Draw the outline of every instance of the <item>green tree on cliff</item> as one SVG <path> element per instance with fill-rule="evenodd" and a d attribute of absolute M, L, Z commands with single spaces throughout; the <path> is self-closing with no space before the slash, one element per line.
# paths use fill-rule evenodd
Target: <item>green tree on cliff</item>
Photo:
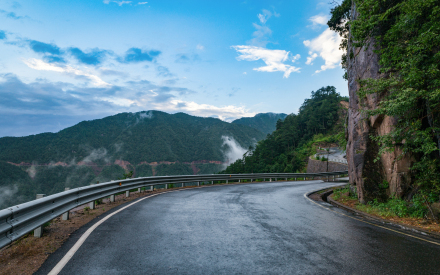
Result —
<path fill-rule="evenodd" d="M 376 137 L 371 137 L 379 144 L 379 154 L 401 149 L 401 155 L 410 154 L 415 161 L 411 168 L 413 183 L 424 193 L 438 193 L 440 189 L 440 54 L 440 1 L 430 0 L 353 0 L 359 15 L 356 20 L 350 20 L 352 0 L 345 0 L 331 10 L 332 16 L 328 24 L 331 29 L 340 33 L 344 37 L 341 47 L 347 50 L 348 38 L 357 47 L 374 47 L 380 56 L 381 78 L 359 81 L 361 86 L 359 94 L 362 98 L 378 92 L 384 98 L 376 109 L 363 111 L 369 116 L 382 115 L 395 117 L 398 123 L 390 133 Z M 343 57 L 343 66 L 347 55 L 354 56 L 356 53 L 349 51 Z M 372 38 L 377 41 L 376 45 L 370 45 Z"/>
<path fill-rule="evenodd" d="M 311 152 L 311 146 L 306 145 L 315 136 L 325 134 L 334 127 L 339 118 L 338 111 L 340 108 L 340 101 L 345 99 L 336 92 L 336 88 L 332 86 L 328 86 L 311 93 L 311 98 L 304 101 L 299 110 L 298 114 L 290 114 L 283 121 L 279 120 L 276 125 L 276 129 L 273 133 L 268 135 L 266 139 L 259 142 L 254 150 L 251 148 L 243 157 L 227 167 L 224 173 L 270 173 L 275 172 L 279 173 L 288 172 L 290 173 L 300 171 L 305 168 L 305 160 L 315 152 Z"/>

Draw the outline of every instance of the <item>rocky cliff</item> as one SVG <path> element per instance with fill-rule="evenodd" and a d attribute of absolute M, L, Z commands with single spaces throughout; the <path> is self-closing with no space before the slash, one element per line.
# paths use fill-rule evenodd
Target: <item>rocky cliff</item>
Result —
<path fill-rule="evenodd" d="M 378 155 L 378 146 L 370 137 L 389 133 L 396 123 L 396 120 L 392 117 L 376 116 L 368 118 L 360 111 L 363 109 L 374 109 L 379 103 L 381 99 L 380 95 L 376 94 L 369 95 L 367 98 L 359 98 L 357 93 L 360 87 L 358 80 L 372 78 L 376 79 L 380 77 L 379 68 L 379 56 L 373 51 L 376 44 L 373 39 L 368 48 L 364 47 L 360 48 L 353 46 L 353 42 L 350 38 L 348 42 L 347 62 L 347 66 L 349 97 L 349 110 L 347 128 L 347 157 L 349 170 L 350 184 L 356 185 L 359 199 L 361 203 L 365 203 L 374 198 L 394 194 L 400 197 L 406 193 L 411 182 L 409 174 L 410 160 L 409 156 L 402 159 L 397 159 L 399 152 L 397 148 L 394 153 L 388 153 L 380 156 L 380 161 L 374 162 Z M 359 15 L 356 10 L 356 6 L 353 0 L 351 15 L 351 20 L 355 20 Z M 385 179 L 389 184 L 388 190 L 383 190 L 378 187 Z"/>
<path fill-rule="evenodd" d="M 348 170 L 347 169 L 347 165 L 342 163 L 334 162 L 330 161 L 327 163 L 326 161 L 316 160 L 309 158 L 308 161 L 307 169 L 307 173 L 333 172 L 342 171 Z"/>

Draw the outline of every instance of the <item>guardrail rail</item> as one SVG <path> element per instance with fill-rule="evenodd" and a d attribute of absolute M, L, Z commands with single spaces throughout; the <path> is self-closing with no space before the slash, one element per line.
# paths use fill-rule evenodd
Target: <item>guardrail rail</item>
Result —
<path fill-rule="evenodd" d="M 114 195 L 118 193 L 131 190 L 136 188 L 153 187 L 157 185 L 165 185 L 172 184 L 197 183 L 198 186 L 202 182 L 227 181 L 236 180 L 246 180 L 267 179 L 278 179 L 280 178 L 297 180 L 298 178 L 311 179 L 318 177 L 325 177 L 329 180 L 333 177 L 347 175 L 349 171 L 342 171 L 338 172 L 312 173 L 270 173 L 248 174 L 225 174 L 170 176 L 158 176 L 128 179 L 108 182 L 76 188 L 7 208 L 0 211 L 0 249 L 30 232 L 40 227 L 51 220 L 63 214 L 76 207 L 96 200 Z"/>

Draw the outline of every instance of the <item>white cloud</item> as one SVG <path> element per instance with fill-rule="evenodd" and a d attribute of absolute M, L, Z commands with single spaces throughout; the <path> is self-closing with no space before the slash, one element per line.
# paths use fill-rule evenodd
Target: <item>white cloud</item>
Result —
<path fill-rule="evenodd" d="M 241 60 L 252 61 L 261 60 L 265 62 L 266 66 L 255 68 L 252 70 L 267 72 L 272 72 L 279 71 L 284 72 L 283 78 L 288 78 L 291 72 L 299 72 L 300 68 L 289 65 L 282 63 L 288 60 L 290 52 L 282 50 L 272 50 L 260 47 L 252 46 L 240 45 L 238 46 L 231 46 L 240 54 L 237 58 L 237 60 Z"/>
<path fill-rule="evenodd" d="M 247 151 L 246 149 L 240 146 L 240 144 L 231 137 L 226 136 L 222 136 L 223 144 L 224 147 L 226 147 L 225 151 L 223 152 L 225 156 L 225 161 L 226 163 L 224 168 L 226 168 L 229 164 L 233 163 L 237 160 L 242 158 L 243 156 Z"/>
<path fill-rule="evenodd" d="M 315 58 L 316 60 L 317 55 L 318 56 L 317 54 L 310 51 L 309 53 L 309 57 L 307 57 L 307 60 L 305 64 L 309 65 L 313 65 L 313 63 L 312 63 Z"/>
<path fill-rule="evenodd" d="M 252 45 L 264 47 L 268 42 L 269 44 L 268 37 L 272 35 L 272 30 L 264 24 L 266 24 L 266 23 L 272 15 L 278 17 L 281 15 L 275 12 L 273 14 L 270 10 L 263 9 L 261 13 L 257 15 L 258 18 L 261 24 L 253 23 L 254 28 L 257 29 L 253 32 L 252 36 L 255 37 L 246 43 L 248 43 Z"/>
<path fill-rule="evenodd" d="M 247 42 L 250 43 L 248 44 L 259 46 L 266 46 L 267 43 L 269 43 L 268 38 L 266 37 L 271 36 L 272 32 L 272 30 L 268 27 L 264 25 L 259 25 L 255 23 L 253 23 L 254 28 L 255 26 L 256 31 L 254 31 L 252 35 L 253 35 L 254 38 Z"/>
<path fill-rule="evenodd" d="M 199 43 L 196 47 L 196 49 L 200 50 L 204 50 L 204 46 L 200 44 Z"/>
<path fill-rule="evenodd" d="M 70 75 L 82 76 L 90 80 L 94 86 L 98 86 L 103 87 L 109 86 L 111 85 L 107 83 L 97 76 L 83 71 L 79 70 L 67 65 L 67 66 L 60 67 L 62 66 L 57 66 L 53 64 L 47 63 L 42 60 L 33 58 L 31 58 L 27 60 L 23 60 L 24 63 L 29 67 L 36 70 L 51 71 L 69 74 Z"/>
<path fill-rule="evenodd" d="M 302 42 L 309 50 L 309 56 L 307 60 L 306 64 L 312 64 L 311 62 L 317 57 L 316 54 L 318 54 L 325 62 L 325 64 L 321 66 L 321 70 L 317 70 L 316 73 L 324 71 L 328 69 L 332 69 L 340 65 L 343 51 L 338 48 L 341 42 L 341 38 L 338 33 L 334 32 L 327 28 L 322 34 L 315 38 L 311 40 L 306 40 Z"/>
<path fill-rule="evenodd" d="M 149 3 L 147 2 L 138 2 L 138 5 L 143 5 Z"/>
<path fill-rule="evenodd" d="M 160 103 L 154 105 L 155 108 L 161 110 L 168 112 L 184 112 L 192 115 L 204 117 L 215 117 L 221 119 L 221 120 L 230 122 L 238 118 L 245 117 L 251 117 L 257 114 L 248 110 L 243 106 L 239 106 L 231 105 L 218 107 L 213 105 L 205 104 L 201 104 L 191 101 L 185 101 L 177 99 L 173 99 L 168 102 Z"/>
<path fill-rule="evenodd" d="M 298 54 L 294 56 L 293 55 L 292 62 L 296 62 L 299 58 L 300 60 L 301 55 L 300 57 L 300 54 Z"/>
<path fill-rule="evenodd" d="M 136 101 L 125 98 L 119 97 L 95 97 L 94 99 L 99 101 L 103 101 L 107 102 L 112 103 L 115 105 L 123 107 L 138 106 L 138 105 Z"/>
<path fill-rule="evenodd" d="M 262 14 L 258 14 L 257 16 L 262 24 L 265 24 L 267 21 L 272 15 L 273 14 L 269 11 L 264 9 L 262 10 Z"/>
<path fill-rule="evenodd" d="M 313 25 L 311 26 L 326 25 L 329 19 L 329 16 L 327 15 L 316 15 L 309 18 L 309 21 L 311 21 Z"/>
<path fill-rule="evenodd" d="M 103 3 L 108 4 L 111 2 L 118 4 L 120 6 L 124 5 L 125 4 L 129 4 L 133 1 L 116 1 L 108 0 L 104 0 Z M 141 3 L 145 3 L 145 4 L 149 2 L 139 2 Z"/>

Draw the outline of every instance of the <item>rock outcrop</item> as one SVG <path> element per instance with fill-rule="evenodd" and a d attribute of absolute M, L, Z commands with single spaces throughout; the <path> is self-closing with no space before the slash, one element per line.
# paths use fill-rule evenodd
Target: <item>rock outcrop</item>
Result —
<path fill-rule="evenodd" d="M 365 203 L 374 198 L 394 194 L 400 197 L 405 195 L 411 182 L 409 174 L 410 160 L 409 156 L 398 160 L 399 150 L 396 148 L 395 152 L 381 155 L 379 161 L 374 162 L 378 155 L 378 147 L 376 143 L 372 141 L 371 136 L 383 135 L 390 132 L 396 123 L 395 118 L 381 115 L 368 118 L 361 111 L 361 109 L 375 109 L 378 105 L 381 99 L 380 95 L 376 94 L 367 95 L 367 98 L 359 98 L 357 93 L 360 87 L 358 80 L 371 78 L 376 79 L 381 77 L 379 70 L 379 56 L 374 52 L 375 42 L 376 41 L 372 40 L 369 47 L 355 48 L 349 39 L 347 57 L 347 66 L 349 97 L 349 109 L 347 131 L 347 158 L 349 170 L 350 184 L 356 185 L 359 199 L 361 203 Z M 353 1 L 351 13 L 353 21 L 359 16 L 358 15 L 354 1 Z M 379 185 L 385 180 L 390 184 L 388 190 L 379 189 Z"/>
<path fill-rule="evenodd" d="M 308 162 L 307 169 L 307 173 L 311 173 L 332 172 L 343 171 L 347 170 L 347 165 L 342 163 L 335 162 L 329 161 L 328 163 L 325 161 L 315 160 L 309 157 Z"/>

